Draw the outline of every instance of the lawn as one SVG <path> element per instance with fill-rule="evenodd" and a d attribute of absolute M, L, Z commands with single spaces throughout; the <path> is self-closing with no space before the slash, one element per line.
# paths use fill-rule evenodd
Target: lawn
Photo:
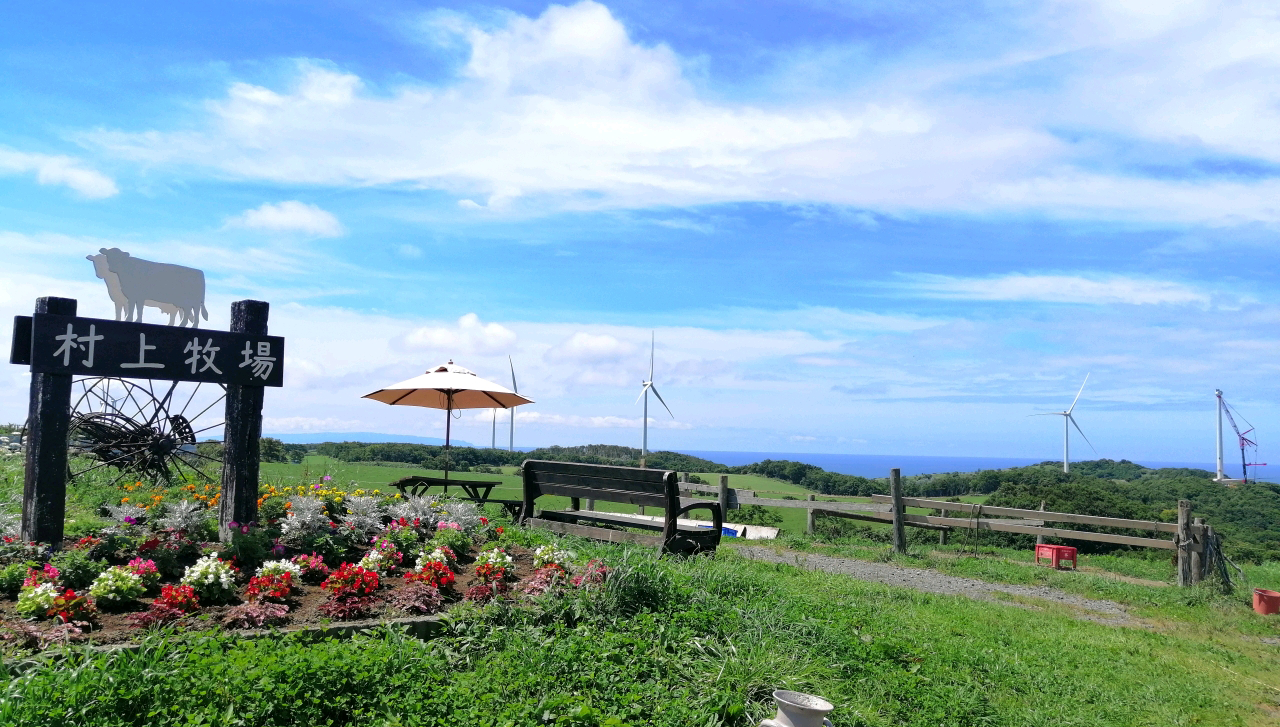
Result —
<path fill-rule="evenodd" d="M 1209 601 L 1178 609 L 1155 609 L 1166 621 L 1151 629 L 1108 626 L 1079 619 L 1045 602 L 1031 608 L 916 592 L 746 560 L 725 549 L 716 559 L 658 560 L 651 552 L 566 539 L 579 558 L 603 557 L 615 570 L 603 591 L 580 592 L 456 613 L 443 637 L 425 643 L 384 632 L 350 641 L 306 642 L 293 636 L 240 640 L 218 635 L 156 637 L 137 652 L 97 654 L 76 650 L 52 662 L 9 666 L 16 674 L 0 704 L 4 724 L 479 725 L 716 725 L 746 727 L 769 715 L 769 691 L 788 688 L 822 694 L 838 706 L 831 720 L 838 725 L 1256 725 L 1275 724 L 1280 660 L 1274 647 L 1207 618 L 1224 611 L 1235 620 L 1235 605 Z M 530 542 L 550 537 L 537 531 Z"/>

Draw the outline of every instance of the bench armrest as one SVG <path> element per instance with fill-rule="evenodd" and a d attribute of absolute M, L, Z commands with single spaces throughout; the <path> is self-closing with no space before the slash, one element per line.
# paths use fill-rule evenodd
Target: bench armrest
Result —
<path fill-rule="evenodd" d="M 676 513 L 674 517 L 679 518 L 694 509 L 707 509 L 712 512 L 714 532 L 720 533 L 723 526 L 723 513 L 718 502 L 695 502 L 679 509 Z"/>

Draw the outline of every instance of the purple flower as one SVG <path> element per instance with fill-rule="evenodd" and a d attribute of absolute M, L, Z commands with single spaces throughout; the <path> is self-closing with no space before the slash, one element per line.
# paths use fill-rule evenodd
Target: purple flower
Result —
<path fill-rule="evenodd" d="M 126 524 L 133 525 L 137 525 L 137 520 L 132 517 L 127 516 L 123 519 Z"/>
<path fill-rule="evenodd" d="M 235 521 L 230 521 L 232 522 L 228 523 L 228 527 L 232 529 L 235 529 L 239 527 L 239 523 Z"/>
<path fill-rule="evenodd" d="M 317 483 L 318 484 L 313 485 L 313 489 L 317 490 L 320 489 L 321 485 Z"/>
<path fill-rule="evenodd" d="M 333 478 L 329 475 L 324 475 L 321 480 L 327 482 L 331 480 Z"/>
<path fill-rule="evenodd" d="M 277 537 L 272 548 L 272 554 L 278 556 L 283 555 L 286 549 Z"/>

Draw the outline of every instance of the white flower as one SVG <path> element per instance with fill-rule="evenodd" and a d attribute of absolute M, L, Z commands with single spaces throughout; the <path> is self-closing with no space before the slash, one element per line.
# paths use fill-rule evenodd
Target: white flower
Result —
<path fill-rule="evenodd" d="M 513 562 L 512 558 L 504 551 L 498 548 L 494 549 L 483 551 L 478 557 L 476 562 L 477 566 L 487 564 L 502 567 L 509 567 Z"/>
<path fill-rule="evenodd" d="M 302 575 L 302 567 L 287 560 L 276 560 L 266 562 L 257 570 L 256 575 L 258 576 L 291 574 L 291 577 L 295 580 L 301 579 Z"/>
<path fill-rule="evenodd" d="M 567 569 L 571 563 L 574 556 L 572 552 L 559 549 L 553 545 L 544 545 L 535 549 L 534 554 L 534 565 L 535 569 L 554 564 Z"/>

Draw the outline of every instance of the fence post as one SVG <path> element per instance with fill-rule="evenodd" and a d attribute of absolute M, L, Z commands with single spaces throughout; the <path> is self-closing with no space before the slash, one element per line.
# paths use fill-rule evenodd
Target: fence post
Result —
<path fill-rule="evenodd" d="M 815 509 L 811 507 L 807 509 L 807 528 L 806 530 L 807 534 L 812 535 L 815 530 L 816 520 Z M 807 498 L 810 502 L 815 501 L 816 497 L 815 494 L 810 493 Z"/>
<path fill-rule="evenodd" d="M 1189 546 L 1191 542 L 1190 534 L 1191 504 L 1189 500 L 1178 500 L 1178 507 L 1177 530 L 1175 535 L 1177 544 L 1177 564 L 1178 568 L 1177 579 L 1178 586 L 1182 587 L 1192 585 L 1191 554 Z"/>
<path fill-rule="evenodd" d="M 944 529 L 939 531 L 939 545 L 948 545 L 948 535 L 949 531 Z"/>
<path fill-rule="evenodd" d="M 1036 535 L 1036 545 L 1044 545 L 1044 535 Z M 1042 513 L 1045 511 L 1046 502 L 1042 499 L 1039 509 Z M 1042 522 L 1040 527 L 1044 527 L 1044 523 Z"/>
<path fill-rule="evenodd" d="M 595 500 L 590 498 L 586 499 L 586 511 L 595 511 Z"/>
<path fill-rule="evenodd" d="M 719 487 L 718 500 L 722 513 L 722 517 L 727 520 L 729 509 L 729 476 L 722 473 L 719 477 Z"/>
<path fill-rule="evenodd" d="M 899 554 L 907 554 L 904 520 L 905 510 L 903 503 L 900 468 L 893 468 L 890 472 L 890 486 L 892 499 L 893 543 L 894 551 Z"/>
<path fill-rule="evenodd" d="M 68 460 L 68 435 L 70 419 L 72 375 L 33 373 L 30 379 L 30 394 L 28 416 L 28 430 L 24 439 L 25 453 L 25 469 L 22 508 L 21 534 L 24 541 L 47 543 L 58 549 L 63 538 Z M 33 313 L 75 316 L 77 312 L 77 300 L 55 297 L 42 297 L 37 299 Z"/>
<path fill-rule="evenodd" d="M 1192 584 L 1197 584 L 1203 579 L 1204 573 L 1204 564 L 1203 551 L 1197 551 L 1193 550 L 1190 555 L 1191 565 L 1191 580 Z M 1192 537 L 1193 541 L 1203 548 L 1205 538 L 1202 536 L 1197 536 L 1193 530 Z M 1202 526 L 1204 522 L 1203 517 L 1196 517 L 1192 519 L 1193 525 Z"/>

